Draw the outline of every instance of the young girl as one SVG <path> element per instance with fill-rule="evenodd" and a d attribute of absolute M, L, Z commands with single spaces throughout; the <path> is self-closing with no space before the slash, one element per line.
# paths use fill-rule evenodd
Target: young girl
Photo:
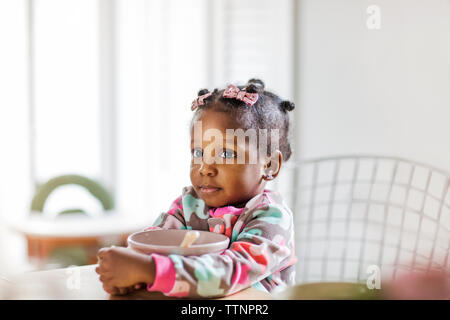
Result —
<path fill-rule="evenodd" d="M 291 155 L 289 140 L 289 122 L 288 111 L 295 109 L 293 104 L 264 89 L 264 82 L 252 78 L 245 87 L 228 86 L 225 90 L 201 90 L 192 105 L 193 115 L 191 126 L 191 145 L 192 153 L 190 175 L 192 185 L 183 189 L 182 195 L 173 202 L 168 212 L 162 213 L 151 228 L 204 230 L 224 234 L 230 238 L 230 247 L 221 253 L 207 254 L 200 256 L 161 255 L 157 254 L 145 255 L 126 248 L 114 247 L 101 249 L 98 254 L 99 265 L 96 269 L 105 290 L 112 294 L 124 294 L 143 285 L 150 291 L 159 291 L 168 296 L 210 297 L 227 296 L 250 286 L 269 292 L 276 288 L 294 284 L 294 266 L 295 262 L 293 218 L 290 209 L 286 206 L 278 193 L 265 189 L 266 182 L 276 178 L 284 161 L 288 160 Z M 263 151 L 260 135 L 256 141 L 248 138 L 236 143 L 236 135 L 231 137 L 228 130 L 255 132 L 267 130 L 267 147 Z M 210 132 L 216 133 L 214 142 L 211 142 Z M 220 133 L 224 140 L 216 137 Z"/>

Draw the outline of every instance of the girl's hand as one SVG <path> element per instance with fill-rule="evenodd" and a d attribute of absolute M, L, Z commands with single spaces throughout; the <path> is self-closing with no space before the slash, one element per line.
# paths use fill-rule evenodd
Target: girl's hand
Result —
<path fill-rule="evenodd" d="M 143 283 L 149 284 L 153 283 L 155 270 L 153 261 L 151 257 L 134 251 L 134 250 L 128 248 L 114 247 L 100 249 L 98 253 L 99 263 L 98 267 L 94 270 L 100 275 L 100 279 L 103 283 L 104 290 L 111 294 L 126 294 L 139 285 Z"/>
<path fill-rule="evenodd" d="M 131 292 L 139 290 L 146 287 L 146 284 L 144 283 L 140 283 L 129 287 L 123 287 L 119 288 L 115 287 L 107 287 L 106 289 L 104 285 L 104 290 L 113 295 L 125 295 L 131 293 Z"/>

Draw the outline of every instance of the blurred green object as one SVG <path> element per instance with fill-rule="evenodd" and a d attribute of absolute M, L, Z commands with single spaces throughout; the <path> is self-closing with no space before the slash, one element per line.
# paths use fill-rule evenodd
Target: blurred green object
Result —
<path fill-rule="evenodd" d="M 52 251 L 49 263 L 56 263 L 62 267 L 66 267 L 70 266 L 75 265 L 79 266 L 88 264 L 88 259 L 86 249 L 82 247 L 60 247 Z"/>
<path fill-rule="evenodd" d="M 44 184 L 38 187 L 31 204 L 31 211 L 38 212 L 42 212 L 46 201 L 52 192 L 59 187 L 66 185 L 78 185 L 85 188 L 93 196 L 100 201 L 105 211 L 113 210 L 114 206 L 114 201 L 112 196 L 103 185 L 96 181 L 80 175 L 63 175 L 51 179 Z M 75 208 L 62 211 L 58 214 L 67 214 L 80 213 L 87 214 L 81 209 Z"/>
<path fill-rule="evenodd" d="M 102 204 L 103 209 L 107 212 L 114 208 L 114 201 L 112 196 L 103 185 L 96 181 L 80 175 L 62 175 L 49 180 L 44 184 L 38 187 L 31 203 L 31 212 L 43 212 L 45 203 L 52 192 L 54 192 L 59 187 L 67 185 L 77 185 L 83 187 L 95 198 Z M 52 251 L 49 260 L 50 263 L 56 263 L 63 267 L 66 267 L 72 265 L 84 265 L 88 263 L 86 248 L 79 246 L 71 246 L 58 248 Z M 84 210 L 77 208 L 70 208 L 59 212 L 57 216 L 78 215 L 89 216 Z"/>
<path fill-rule="evenodd" d="M 381 290 L 373 289 L 369 289 L 365 283 L 337 282 L 318 282 L 316 283 L 309 283 L 292 286 L 281 292 L 274 294 L 274 298 L 280 300 L 377 300 L 382 299 L 382 294 Z"/>

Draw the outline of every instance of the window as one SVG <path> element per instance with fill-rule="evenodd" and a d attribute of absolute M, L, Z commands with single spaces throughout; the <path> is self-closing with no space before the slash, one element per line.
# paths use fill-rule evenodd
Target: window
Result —
<path fill-rule="evenodd" d="M 21 139 L 10 143 L 12 149 L 21 150 L 10 161 L 23 176 L 20 184 L 29 186 L 29 191 L 24 197 L 22 210 L 27 211 L 35 184 L 40 184 L 57 175 L 76 173 L 100 180 L 115 194 L 117 209 L 131 214 L 148 215 L 151 221 L 180 194 L 184 186 L 189 185 L 189 123 L 191 115 L 190 106 L 199 89 L 226 85 L 228 81 L 245 81 L 253 77 L 262 77 L 271 89 L 283 95 L 289 95 L 292 89 L 291 50 L 292 22 L 288 19 L 292 1 L 224 1 L 192 0 L 187 1 L 141 0 L 37 0 L 29 1 L 3 2 L 3 17 L 4 31 L 15 26 L 15 50 L 10 52 L 12 64 L 3 62 L 6 68 L 0 81 L 9 82 L 12 74 L 16 76 L 16 93 L 2 100 L 2 106 L 17 104 L 13 112 L 2 107 L 2 112 L 16 118 L 12 121 L 2 118 L 6 125 L 2 130 L 14 123 L 20 123 L 22 130 L 16 130 Z M 95 210 L 99 209 L 81 190 L 70 190 L 51 197 L 46 205 L 47 209 L 60 210 L 69 205 Z M 11 20 L 12 10 L 21 18 Z"/>

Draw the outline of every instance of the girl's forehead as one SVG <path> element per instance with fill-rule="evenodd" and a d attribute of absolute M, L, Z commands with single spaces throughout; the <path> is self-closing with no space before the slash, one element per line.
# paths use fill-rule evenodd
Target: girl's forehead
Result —
<path fill-rule="evenodd" d="M 212 108 L 208 110 L 203 110 L 199 116 L 194 120 L 194 124 L 197 122 L 197 125 L 201 124 L 202 131 L 205 131 L 209 129 L 216 129 L 222 131 L 225 135 L 226 129 L 232 129 L 234 130 L 239 129 L 243 129 L 232 116 L 232 115 L 225 112 L 213 110 Z M 191 131 L 191 135 L 194 130 L 194 126 L 192 126 Z"/>

